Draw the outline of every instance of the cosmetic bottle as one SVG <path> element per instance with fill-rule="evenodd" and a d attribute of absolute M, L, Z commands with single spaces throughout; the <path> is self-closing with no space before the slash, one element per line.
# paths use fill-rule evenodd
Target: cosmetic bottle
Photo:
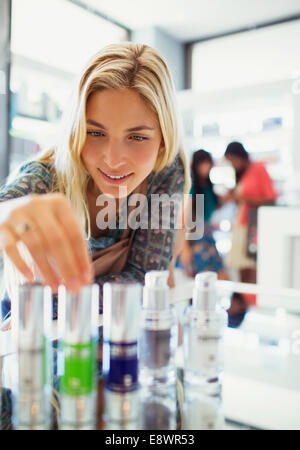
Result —
<path fill-rule="evenodd" d="M 139 429 L 146 430 L 176 430 L 177 426 L 176 391 L 176 385 L 144 386 L 140 385 L 140 412 Z"/>
<path fill-rule="evenodd" d="M 52 293 L 50 287 L 36 283 L 20 285 L 17 290 L 17 296 L 13 303 L 13 313 L 12 328 L 13 334 L 16 339 L 17 351 L 17 376 L 13 389 L 12 422 L 15 429 L 25 429 L 40 430 L 51 429 L 51 403 L 52 383 L 53 363 L 51 342 L 52 330 Z"/>
<path fill-rule="evenodd" d="M 150 271 L 145 274 L 145 285 L 143 289 L 143 302 L 141 314 L 141 324 L 139 338 L 139 378 L 141 390 L 141 406 L 140 425 L 141 429 L 149 429 L 153 430 L 162 429 L 176 429 L 176 374 L 175 355 L 178 339 L 178 324 L 175 312 L 169 301 L 169 288 L 167 282 L 169 275 L 169 271 Z"/>
<path fill-rule="evenodd" d="M 83 287 L 78 294 L 70 294 L 63 285 L 59 287 L 58 296 L 58 318 L 60 349 L 63 361 L 62 375 L 60 381 L 60 425 L 61 429 L 81 430 L 94 429 L 96 425 L 97 403 L 97 389 L 96 366 L 98 335 L 99 291 L 99 285 L 94 284 Z"/>
<path fill-rule="evenodd" d="M 137 283 L 105 283 L 103 287 L 103 364 L 104 386 L 104 411 L 103 418 L 107 428 L 124 429 L 136 429 L 139 415 L 139 394 L 138 371 L 138 355 L 137 350 L 142 292 L 141 285 Z"/>
<path fill-rule="evenodd" d="M 158 385 L 173 385 L 176 381 L 176 376 L 175 353 L 177 347 L 178 337 L 178 324 L 175 312 L 169 302 L 169 288 L 167 283 L 169 271 L 151 271 L 146 273 L 145 278 L 145 285 L 143 289 L 143 304 L 141 314 L 141 326 L 139 338 L 139 377 L 141 385 Z"/>
<path fill-rule="evenodd" d="M 221 407 L 222 376 L 224 360 L 223 342 L 224 332 L 227 325 L 227 312 L 218 305 L 216 285 L 217 279 L 217 274 L 213 272 L 205 272 L 196 274 L 193 294 L 192 305 L 187 308 L 184 315 L 183 332 L 184 376 L 184 429 L 214 429 L 220 427 Z"/>

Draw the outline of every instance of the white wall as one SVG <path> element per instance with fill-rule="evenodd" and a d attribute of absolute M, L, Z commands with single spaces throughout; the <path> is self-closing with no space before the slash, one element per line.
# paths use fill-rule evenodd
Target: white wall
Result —
<path fill-rule="evenodd" d="M 229 89 L 233 87 L 254 85 L 268 82 L 291 79 L 290 90 L 292 86 L 292 79 L 300 76 L 299 44 L 300 40 L 300 20 L 291 22 L 229 36 L 200 43 L 194 46 L 193 55 L 192 80 L 192 88 L 196 91 L 213 91 L 221 89 Z"/>
<path fill-rule="evenodd" d="M 258 215 L 258 247 L 257 270 L 257 282 L 259 286 L 274 290 L 286 288 L 300 289 L 299 273 L 300 271 L 300 255 L 299 251 L 300 241 L 300 208 L 276 207 L 260 207 Z M 300 311 L 300 306 L 299 299 L 291 299 L 259 295 L 257 301 L 258 305 L 271 308 L 278 307 L 285 307 L 293 311 Z"/>

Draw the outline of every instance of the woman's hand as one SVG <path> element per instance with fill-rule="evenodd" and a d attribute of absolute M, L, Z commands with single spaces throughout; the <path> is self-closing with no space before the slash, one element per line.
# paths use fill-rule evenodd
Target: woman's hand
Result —
<path fill-rule="evenodd" d="M 59 284 L 64 283 L 70 292 L 77 292 L 82 285 L 93 282 L 93 270 L 83 235 L 77 220 L 69 202 L 62 194 L 56 194 L 32 195 L 0 203 L 0 249 L 6 253 L 20 273 L 31 283 L 34 279 L 33 273 L 19 253 L 17 246 L 18 241 L 23 242 L 29 251 L 46 284 L 50 285 L 53 291 L 56 292 Z"/>

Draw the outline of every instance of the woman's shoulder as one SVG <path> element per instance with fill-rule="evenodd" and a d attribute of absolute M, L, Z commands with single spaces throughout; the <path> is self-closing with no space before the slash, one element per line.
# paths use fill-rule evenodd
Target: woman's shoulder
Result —
<path fill-rule="evenodd" d="M 266 167 L 264 162 L 262 161 L 254 161 L 252 162 L 251 163 L 250 168 L 253 170 L 261 170 L 263 169 L 264 171 L 265 167 Z"/>
<path fill-rule="evenodd" d="M 266 164 L 262 161 L 255 161 L 251 163 L 250 169 L 250 173 L 255 176 L 264 175 L 268 173 L 267 171 Z"/>
<path fill-rule="evenodd" d="M 21 165 L 10 174 L 5 184 L 0 189 L 0 201 L 22 196 L 27 195 L 30 193 L 46 193 L 52 191 L 54 184 L 54 175 L 51 166 L 37 160 L 31 160 L 21 164 Z"/>
<path fill-rule="evenodd" d="M 25 175 L 30 174 L 39 176 L 42 178 L 52 178 L 53 176 L 53 170 L 51 165 L 37 160 L 32 160 L 22 163 L 17 171 L 17 173 L 21 175 Z"/>
<path fill-rule="evenodd" d="M 148 182 L 148 194 L 156 193 L 157 194 L 167 193 L 171 195 L 174 193 L 182 193 L 184 188 L 185 176 L 185 170 L 184 163 L 180 154 L 177 154 L 172 164 L 166 167 L 158 172 L 153 172 L 149 175 Z"/>

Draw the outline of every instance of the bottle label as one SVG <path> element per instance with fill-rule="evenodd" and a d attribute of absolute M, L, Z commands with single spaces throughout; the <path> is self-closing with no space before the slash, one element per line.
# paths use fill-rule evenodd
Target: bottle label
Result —
<path fill-rule="evenodd" d="M 18 355 L 19 377 L 18 381 L 19 385 L 18 387 L 19 391 L 23 393 L 28 392 L 41 392 L 45 385 L 45 367 L 44 363 L 45 359 L 43 351 L 20 351 Z"/>
<path fill-rule="evenodd" d="M 190 329 L 188 333 L 188 338 L 186 343 L 188 346 L 187 353 L 189 357 L 186 363 L 189 369 L 201 372 L 210 369 L 214 368 L 218 371 L 222 367 L 223 363 L 223 341 L 222 336 L 216 334 L 206 335 L 201 334 L 197 329 Z"/>
<path fill-rule="evenodd" d="M 23 392 L 29 391 L 32 392 L 42 391 L 45 386 L 49 386 L 51 384 L 52 364 L 52 350 L 51 343 L 44 338 L 42 350 L 19 350 L 18 355 L 19 377 L 19 390 Z"/>
<path fill-rule="evenodd" d="M 61 389 L 62 393 L 72 396 L 78 396 L 87 395 L 93 392 L 96 388 L 96 358 L 97 342 L 92 341 L 84 344 L 69 344 L 63 343 L 64 363 L 64 373 L 61 379 Z"/>
<path fill-rule="evenodd" d="M 103 343 L 103 371 L 105 375 L 106 383 L 106 388 L 112 391 L 124 393 L 137 389 L 138 385 L 138 367 L 137 346 L 137 342 L 131 343 L 115 343 L 107 341 Z"/>

